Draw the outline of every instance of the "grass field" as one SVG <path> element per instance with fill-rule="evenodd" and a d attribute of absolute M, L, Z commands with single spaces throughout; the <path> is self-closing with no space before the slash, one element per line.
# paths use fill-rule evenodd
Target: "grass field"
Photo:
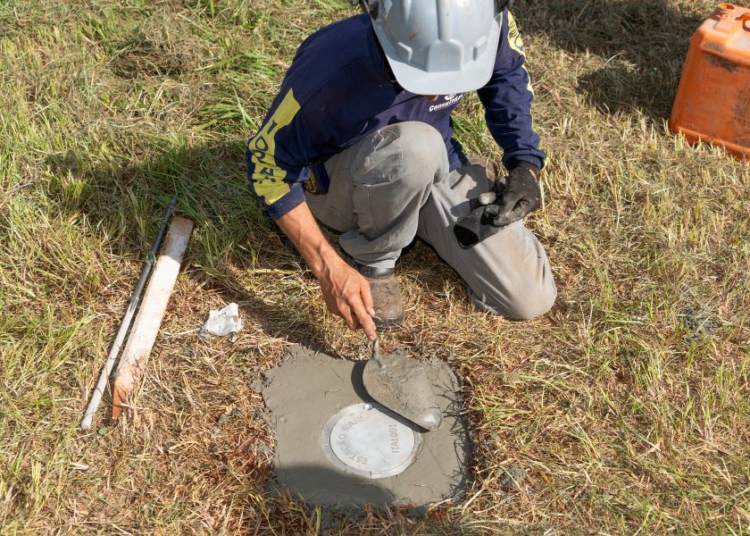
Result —
<path fill-rule="evenodd" d="M 269 497 L 264 488 L 271 469 L 273 439 L 262 419 L 263 401 L 249 384 L 275 365 L 290 344 L 317 344 L 331 354 L 362 360 L 368 354 L 364 338 L 327 313 L 315 280 L 267 222 L 245 187 L 244 143 L 259 124 L 300 41 L 317 27 L 357 12 L 342 0 L 5 1 L 0 3 L 0 528 L 1 534 L 152 534 L 315 533 L 332 520 L 293 499 Z M 537 98 L 533 110 L 550 159 L 544 175 L 545 208 L 527 221 L 549 251 L 560 295 L 554 310 L 540 320 L 518 323 L 486 316 L 472 309 L 456 276 L 426 247 L 419 244 L 404 256 L 398 269 L 408 304 L 408 326 L 384 339 L 384 347 L 449 360 L 465 379 L 466 413 L 474 428 L 473 486 L 464 502 L 437 507 L 426 517 L 372 510 L 334 520 L 332 534 L 573 534 L 750 534 L 750 168 L 707 146 L 692 148 L 665 128 L 690 36 L 715 5 L 709 0 L 517 0 L 515 11 L 526 42 Z M 131 419 L 109 427 L 102 408 L 91 434 L 76 429 L 172 193 L 179 194 L 179 212 L 197 222 L 188 253 Z M 465 99 L 456 118 L 457 135 L 470 152 L 501 157 L 483 125 L 481 106 L 475 97 Z M 237 301 L 247 325 L 237 342 L 199 340 L 196 333 L 210 309 Z M 504 469 L 524 474 L 518 486 L 508 485 Z"/>

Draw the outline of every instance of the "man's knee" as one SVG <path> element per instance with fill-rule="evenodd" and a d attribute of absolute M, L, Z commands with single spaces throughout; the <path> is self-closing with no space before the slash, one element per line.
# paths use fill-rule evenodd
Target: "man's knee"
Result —
<path fill-rule="evenodd" d="M 503 315 L 508 318 L 516 320 L 529 320 L 543 315 L 550 311 L 553 306 L 557 296 L 557 292 L 554 284 L 541 287 L 534 293 L 527 293 L 526 295 L 514 296 L 508 307 L 507 312 Z"/>
<path fill-rule="evenodd" d="M 448 173 L 448 160 L 445 142 L 439 132 L 433 126 L 420 122 L 404 122 L 385 127 L 398 138 L 401 149 L 401 171 L 399 179 L 417 185 L 434 182 Z"/>
<path fill-rule="evenodd" d="M 510 287 L 504 287 L 502 291 L 497 287 L 493 287 L 478 294 L 470 289 L 469 293 L 472 300 L 481 310 L 495 314 L 514 320 L 529 320 L 546 314 L 554 305 L 557 295 L 557 290 L 551 275 L 547 272 L 541 281 L 519 283 Z"/>
<path fill-rule="evenodd" d="M 415 121 L 410 121 L 391 125 L 387 128 L 397 135 L 400 141 L 404 154 L 414 159 L 430 160 L 432 161 L 437 160 L 442 153 L 446 153 L 446 146 L 443 138 L 439 131 L 432 126 L 426 123 Z"/>

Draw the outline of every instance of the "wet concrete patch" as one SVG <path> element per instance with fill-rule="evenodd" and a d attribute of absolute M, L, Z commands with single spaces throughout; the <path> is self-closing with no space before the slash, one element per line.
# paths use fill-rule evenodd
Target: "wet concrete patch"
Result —
<path fill-rule="evenodd" d="M 365 365 L 363 373 L 363 384 L 368 394 L 379 403 L 426 430 L 436 430 L 440 425 L 442 413 L 433 392 L 432 382 L 426 372 L 424 364 L 420 361 L 398 354 L 378 354 Z"/>
<path fill-rule="evenodd" d="M 308 504 L 334 508 L 356 507 L 365 504 L 423 507 L 441 501 L 460 497 L 467 487 L 470 449 L 466 425 L 461 416 L 458 379 L 447 364 L 437 361 L 424 361 L 423 366 L 442 414 L 441 424 L 434 431 L 426 432 L 379 405 L 369 397 L 361 382 L 365 362 L 352 362 L 334 358 L 296 345 L 288 353 L 280 366 L 266 374 L 267 383 L 263 394 L 276 435 L 275 470 L 275 489 L 301 496 Z"/>

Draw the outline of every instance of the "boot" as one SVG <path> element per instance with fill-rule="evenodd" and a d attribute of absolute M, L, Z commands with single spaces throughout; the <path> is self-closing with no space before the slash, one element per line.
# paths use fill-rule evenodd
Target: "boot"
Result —
<path fill-rule="evenodd" d="M 346 255 L 346 260 L 361 274 L 369 281 L 375 312 L 373 319 L 377 330 L 381 332 L 390 329 L 400 327 L 404 319 L 404 307 L 399 285 L 393 268 L 376 268 L 360 264 Z"/>
<path fill-rule="evenodd" d="M 368 278 L 373 299 L 375 314 L 373 318 L 377 331 L 383 331 L 394 328 L 400 327 L 404 319 L 404 307 L 399 285 L 398 281 L 392 272 L 389 276 L 380 278 Z"/>

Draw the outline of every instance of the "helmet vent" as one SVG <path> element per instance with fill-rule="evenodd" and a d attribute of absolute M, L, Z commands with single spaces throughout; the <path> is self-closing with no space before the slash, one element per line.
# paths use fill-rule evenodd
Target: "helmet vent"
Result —
<path fill-rule="evenodd" d="M 473 59 L 474 61 L 478 60 L 480 56 L 484 53 L 488 46 L 488 40 L 486 37 L 482 37 L 475 45 L 473 51 Z"/>
<path fill-rule="evenodd" d="M 413 48 L 409 47 L 403 43 L 398 43 L 397 46 L 399 55 L 404 61 L 409 62 L 411 61 L 413 54 Z"/>

